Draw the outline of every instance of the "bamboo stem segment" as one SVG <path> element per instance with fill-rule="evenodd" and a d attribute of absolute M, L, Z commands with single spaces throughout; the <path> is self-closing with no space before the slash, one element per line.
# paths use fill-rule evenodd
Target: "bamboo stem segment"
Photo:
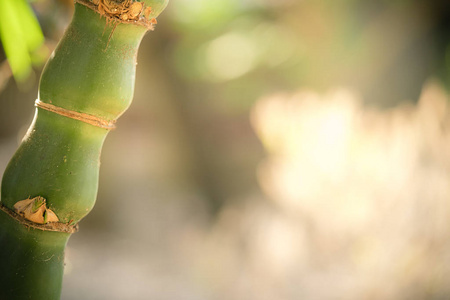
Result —
<path fill-rule="evenodd" d="M 121 2 L 111 0 L 76 0 L 74 16 L 62 39 L 44 68 L 41 77 L 34 119 L 28 131 L 4 172 L 1 188 L 0 217 L 0 300 L 58 300 L 61 293 L 65 246 L 71 234 L 77 231 L 79 221 L 87 215 L 94 206 L 97 196 L 101 149 L 106 136 L 115 126 L 116 121 L 128 108 L 133 97 L 137 54 L 140 42 L 147 31 L 153 27 L 155 17 L 166 7 L 168 0 L 125 0 Z M 124 5 L 119 14 L 105 15 L 105 11 L 115 9 L 120 3 Z"/>
<path fill-rule="evenodd" d="M 2 210 L 0 210 L 0 281 L 0 299 L 5 300 L 20 300 L 24 299 L 43 300 L 56 300 L 60 298 L 62 283 L 62 278 L 64 267 L 64 250 L 71 233 L 44 231 L 30 227 L 24 226 L 11 217 Z"/>

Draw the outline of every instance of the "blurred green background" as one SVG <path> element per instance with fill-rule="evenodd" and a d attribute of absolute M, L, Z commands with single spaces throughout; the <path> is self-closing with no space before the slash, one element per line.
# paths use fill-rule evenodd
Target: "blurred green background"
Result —
<path fill-rule="evenodd" d="M 156 30 L 145 37 L 139 52 L 135 98 L 132 106 L 118 122 L 118 128 L 109 135 L 103 151 L 98 201 L 93 211 L 80 225 L 81 229 L 69 242 L 62 299 L 202 299 L 209 300 L 268 299 L 449 299 L 450 240 L 450 118 L 448 90 L 450 86 L 450 3 L 443 0 L 313 0 L 172 0 L 166 10 L 158 19 Z M 30 48 L 30 69 L 15 80 L 4 51 L 0 56 L 0 173 L 4 169 L 32 119 L 39 75 L 43 65 Z M 70 19 L 73 3 L 65 0 L 35 0 L 31 4 L 46 40 L 38 55 L 50 55 Z M 4 30 L 7 22 L 2 18 L 0 29 Z"/>

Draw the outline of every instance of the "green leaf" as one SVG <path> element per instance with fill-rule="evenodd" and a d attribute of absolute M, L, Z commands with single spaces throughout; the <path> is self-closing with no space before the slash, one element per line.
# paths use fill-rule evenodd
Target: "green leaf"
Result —
<path fill-rule="evenodd" d="M 44 61 L 41 52 L 42 46 L 44 42 L 44 37 L 38 22 L 35 17 L 28 3 L 24 0 L 0 0 L 0 38 L 7 58 L 14 76 L 17 81 L 24 81 L 30 75 L 32 64 L 40 64 Z"/>

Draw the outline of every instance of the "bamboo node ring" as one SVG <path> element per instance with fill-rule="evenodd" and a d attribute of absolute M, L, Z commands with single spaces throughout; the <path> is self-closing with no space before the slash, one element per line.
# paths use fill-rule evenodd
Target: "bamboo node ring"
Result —
<path fill-rule="evenodd" d="M 7 214 L 15 220 L 26 227 L 32 228 L 44 231 L 50 231 L 57 232 L 68 233 L 72 234 L 78 231 L 78 224 L 72 225 L 67 224 L 59 222 L 54 222 L 43 224 L 39 224 L 28 220 L 21 215 L 12 210 L 0 203 L 0 210 Z"/>
<path fill-rule="evenodd" d="M 115 129 L 115 124 L 116 120 L 106 120 L 96 116 L 84 113 L 73 111 L 60 107 L 47 103 L 41 101 L 38 98 L 35 102 L 35 107 L 43 109 L 55 113 L 62 116 L 70 118 L 76 120 L 98 127 L 109 130 Z"/>

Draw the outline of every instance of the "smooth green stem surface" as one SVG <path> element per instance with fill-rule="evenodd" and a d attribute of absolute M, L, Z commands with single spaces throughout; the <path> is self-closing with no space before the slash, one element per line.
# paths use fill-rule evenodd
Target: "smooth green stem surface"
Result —
<path fill-rule="evenodd" d="M 27 228 L 19 223 L 4 212 L 0 210 L 0 300 L 28 299 L 59 299 L 61 290 L 64 261 L 64 249 L 70 234 L 67 233 L 43 231 L 31 228 Z"/>

